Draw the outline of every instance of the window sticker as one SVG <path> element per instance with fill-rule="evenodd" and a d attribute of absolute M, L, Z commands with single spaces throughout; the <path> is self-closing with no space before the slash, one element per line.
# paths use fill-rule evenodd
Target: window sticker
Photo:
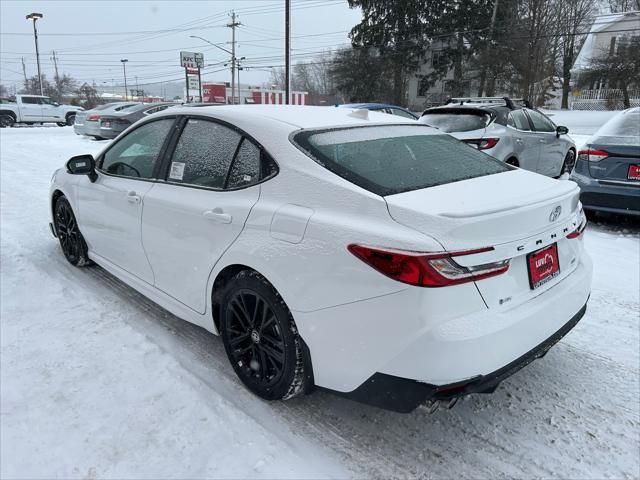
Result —
<path fill-rule="evenodd" d="M 169 178 L 175 180 L 182 180 L 184 175 L 185 165 L 187 165 L 183 162 L 172 162 L 170 171 Z"/>

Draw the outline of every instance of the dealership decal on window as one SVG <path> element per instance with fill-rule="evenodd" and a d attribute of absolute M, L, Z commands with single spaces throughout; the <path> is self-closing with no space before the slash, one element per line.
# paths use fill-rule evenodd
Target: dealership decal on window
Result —
<path fill-rule="evenodd" d="M 182 180 L 184 175 L 185 163 L 181 162 L 172 162 L 169 177 L 171 179 L 178 180 Z"/>

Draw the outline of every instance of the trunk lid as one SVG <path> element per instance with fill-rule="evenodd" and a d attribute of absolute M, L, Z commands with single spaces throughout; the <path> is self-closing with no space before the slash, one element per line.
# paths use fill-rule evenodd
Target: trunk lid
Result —
<path fill-rule="evenodd" d="M 549 229 L 554 224 L 558 224 L 568 219 L 575 211 L 578 203 L 579 189 L 574 182 L 556 180 L 519 169 L 511 171 L 413 191 L 385 197 L 391 217 L 398 222 L 434 237 L 448 250 L 470 249 L 497 245 L 529 237 Z M 551 221 L 551 214 L 556 207 L 560 207 L 559 214 Z"/>
<path fill-rule="evenodd" d="M 449 252 L 494 247 L 490 251 L 454 257 L 456 264 L 469 267 L 510 259 L 510 268 L 506 273 L 475 282 L 488 308 L 510 308 L 544 292 L 561 281 L 577 267 L 582 249 L 582 239 L 566 239 L 567 235 L 577 228 L 580 220 L 578 215 L 579 189 L 573 181 L 559 181 L 520 169 L 507 172 L 385 197 L 391 217 L 398 222 L 437 239 Z M 559 273 L 542 285 L 532 288 L 527 257 L 544 248 L 557 244 L 557 256 L 555 260 L 560 266 Z"/>
<path fill-rule="evenodd" d="M 631 182 L 635 182 L 640 184 L 640 181 L 629 177 L 630 172 L 633 173 L 637 169 L 633 166 L 640 166 L 640 140 L 636 140 L 635 144 L 629 141 L 629 137 L 598 137 L 587 147 L 593 150 L 600 150 L 608 153 L 608 157 L 596 162 L 588 161 L 590 175 L 594 178 L 600 180 Z"/>

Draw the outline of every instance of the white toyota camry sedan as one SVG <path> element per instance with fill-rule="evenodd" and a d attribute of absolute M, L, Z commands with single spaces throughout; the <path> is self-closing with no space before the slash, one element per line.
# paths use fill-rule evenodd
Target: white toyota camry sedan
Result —
<path fill-rule="evenodd" d="M 362 110 L 317 107 L 252 105 L 170 109 L 133 125 L 96 156 L 75 156 L 54 174 L 50 192 L 51 228 L 69 262 L 80 267 L 94 262 L 179 317 L 220 334 L 232 367 L 249 390 L 266 399 L 286 399 L 321 387 L 359 401 L 404 413 L 424 403 L 431 407 L 450 406 L 463 394 L 492 392 L 501 381 L 545 352 L 581 320 L 589 297 L 592 269 L 581 235 L 586 224 L 576 183 L 556 180 L 506 165 L 450 136 L 408 119 Z"/>

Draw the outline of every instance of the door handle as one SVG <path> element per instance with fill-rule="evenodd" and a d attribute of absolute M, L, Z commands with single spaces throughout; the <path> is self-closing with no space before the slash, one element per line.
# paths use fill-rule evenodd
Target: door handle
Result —
<path fill-rule="evenodd" d="M 141 202 L 141 197 L 134 191 L 129 191 L 126 196 L 127 200 L 131 203 L 138 204 Z"/>
<path fill-rule="evenodd" d="M 222 208 L 216 208 L 214 209 L 203 212 L 203 217 L 216 223 L 229 224 L 232 222 L 232 216 L 223 212 Z"/>

